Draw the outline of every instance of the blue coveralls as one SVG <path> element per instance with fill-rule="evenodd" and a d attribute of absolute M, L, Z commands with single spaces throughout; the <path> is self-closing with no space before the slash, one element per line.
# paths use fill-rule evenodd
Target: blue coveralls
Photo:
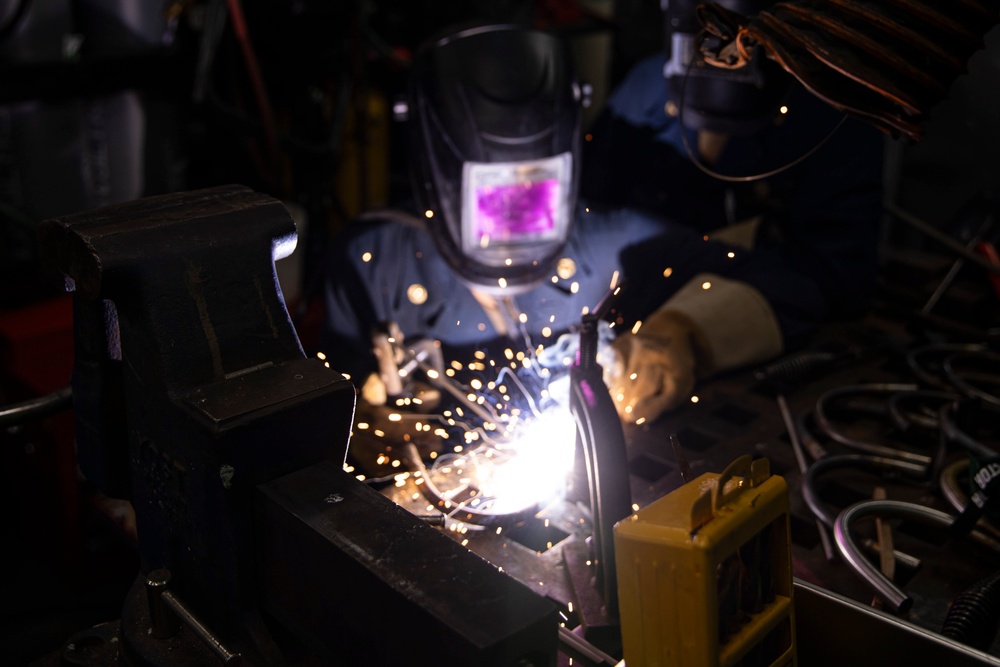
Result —
<path fill-rule="evenodd" d="M 583 307 L 593 308 L 608 290 L 616 269 L 629 283 L 618 304 L 624 330 L 656 309 L 695 274 L 709 272 L 748 282 L 766 296 L 777 317 L 787 350 L 798 346 L 828 317 L 858 314 L 864 308 L 875 277 L 877 233 L 881 214 L 882 136 L 866 125 L 849 119 L 826 144 L 801 164 L 764 182 L 731 184 L 706 175 L 692 165 L 681 142 L 678 122 L 663 112 L 668 96 L 659 56 L 639 63 L 614 92 L 585 145 L 581 192 L 584 203 L 579 206 L 565 255 L 574 261 L 575 273 L 515 298 L 531 345 L 548 344 L 579 321 Z M 335 241 L 328 261 L 325 294 L 326 318 L 321 346 L 335 367 L 360 379 L 377 368 L 370 349 L 371 331 L 382 322 L 396 321 L 407 339 L 430 338 L 441 340 L 446 361 L 467 362 L 475 349 L 488 349 L 490 355 L 500 355 L 513 341 L 500 340 L 478 302 L 448 267 L 428 233 L 389 218 L 355 225 Z M 784 122 L 751 138 L 733 137 L 713 168 L 735 176 L 769 170 L 796 158 L 816 144 L 835 126 L 841 115 L 800 89 L 788 101 L 789 112 Z M 755 249 L 750 251 L 703 239 L 708 232 L 758 214 L 766 216 Z M 417 305 L 410 298 L 414 284 L 423 288 L 427 300 Z M 512 344 L 525 348 L 523 337 Z"/>

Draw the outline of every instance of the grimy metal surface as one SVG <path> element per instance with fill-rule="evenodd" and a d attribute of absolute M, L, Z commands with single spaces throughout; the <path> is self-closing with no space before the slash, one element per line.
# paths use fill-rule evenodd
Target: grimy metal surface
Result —
<path fill-rule="evenodd" d="M 478 665 L 485 667 L 547 667 L 556 663 L 558 619 L 556 605 L 504 573 L 328 461 L 296 472 L 260 486 L 255 500 L 262 604 L 269 613 L 296 632 L 317 655 L 351 664 L 404 664 L 409 666 Z"/>
<path fill-rule="evenodd" d="M 826 328 L 810 350 L 831 354 L 830 363 L 780 388 L 760 378 L 760 369 L 741 370 L 698 385 L 695 399 L 653 423 L 626 429 L 627 455 L 632 502 L 641 507 L 681 486 L 684 482 L 670 436 L 675 436 L 694 475 L 720 471 L 741 454 L 768 457 L 773 473 L 783 475 L 789 486 L 793 573 L 801 583 L 823 588 L 861 607 L 873 607 L 873 591 L 853 569 L 837 557 L 828 559 L 818 532 L 819 528 L 801 492 L 802 474 L 777 400 L 779 388 L 795 421 L 807 427 L 802 443 L 810 463 L 815 453 L 844 454 L 854 451 L 828 438 L 815 427 L 813 417 L 818 398 L 833 388 L 869 383 L 916 383 L 906 356 L 921 341 L 895 319 L 872 315 L 866 319 Z M 581 505 L 570 502 L 552 506 L 514 530 L 450 533 L 539 592 L 558 602 L 570 628 L 580 623 L 587 602 L 573 586 L 580 579 L 571 571 L 574 564 L 594 555 L 588 542 L 590 517 Z M 975 545 L 943 545 L 935 535 L 908 522 L 893 524 L 895 546 L 911 557 L 896 563 L 897 580 L 915 600 L 910 612 L 899 620 L 909 633 L 922 632 L 936 640 L 952 598 L 995 569 L 995 556 Z M 876 486 L 886 487 L 889 497 L 955 513 L 933 479 L 919 480 L 852 467 L 830 475 L 820 487 L 822 501 L 834 516 L 854 502 L 871 499 Z M 873 414 L 847 421 L 839 412 L 840 426 L 851 435 L 931 454 L 926 440 L 918 437 L 905 443 L 886 415 Z M 419 489 L 411 483 L 383 492 L 419 514 L 425 504 L 408 500 Z M 874 526 L 861 525 L 857 537 L 877 563 Z M 823 617 L 804 617 L 804 633 L 823 633 Z M 962 451 L 948 451 L 947 461 L 961 459 Z M 996 644 L 989 653 L 1000 655 Z"/>

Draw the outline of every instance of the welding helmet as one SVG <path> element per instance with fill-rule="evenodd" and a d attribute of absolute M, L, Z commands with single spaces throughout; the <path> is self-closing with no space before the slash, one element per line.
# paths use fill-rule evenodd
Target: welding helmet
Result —
<path fill-rule="evenodd" d="M 724 69 L 706 64 L 697 53 L 697 39 L 703 28 L 697 17 L 697 6 L 705 0 L 661 0 L 663 10 L 665 31 L 664 40 L 665 56 L 664 73 L 673 100 L 680 106 L 683 100 L 683 119 L 685 127 L 735 134 L 750 134 L 773 122 L 779 115 L 779 110 L 794 80 L 777 64 L 765 57 L 762 49 L 758 47 L 747 66 L 736 69 Z M 773 4 L 775 0 L 715 0 L 715 4 L 744 16 L 754 15 Z"/>
<path fill-rule="evenodd" d="M 428 42 L 415 54 L 409 110 L 411 151 L 410 160 L 416 195 L 439 251 L 463 282 L 470 286 L 495 293 L 515 294 L 532 288 L 548 277 L 570 234 L 578 181 L 582 95 L 566 45 L 553 34 L 513 24 L 469 28 Z"/>

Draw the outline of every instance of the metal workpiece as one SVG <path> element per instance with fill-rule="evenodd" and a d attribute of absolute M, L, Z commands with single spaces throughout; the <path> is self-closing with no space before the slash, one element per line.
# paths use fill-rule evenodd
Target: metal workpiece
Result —
<path fill-rule="evenodd" d="M 938 415 L 941 408 L 960 398 L 958 394 L 951 392 L 936 390 L 919 390 L 900 392 L 890 395 L 887 400 L 887 406 L 889 417 L 894 427 L 904 434 L 917 433 L 922 433 L 928 437 L 937 437 L 941 426 L 941 422 Z"/>
<path fill-rule="evenodd" d="M 342 664 L 435 666 L 444 665 L 480 665 L 486 667 L 554 667 L 558 637 L 558 618 L 556 605 L 519 582 L 328 461 L 285 476 L 258 487 L 254 503 L 261 604 L 266 613 L 294 632 L 316 656 Z"/>
<path fill-rule="evenodd" d="M 880 572 L 861 551 L 852 534 L 853 525 L 858 520 L 869 517 L 902 518 L 916 521 L 943 529 L 950 529 L 956 518 L 947 513 L 912 503 L 888 500 L 873 500 L 856 503 L 840 513 L 834 526 L 834 533 L 838 548 L 845 561 L 868 583 L 875 593 L 894 613 L 905 614 L 913 604 L 913 599 Z M 977 530 L 973 530 L 968 536 L 983 546 L 1000 554 L 1000 542 Z"/>
<path fill-rule="evenodd" d="M 888 398 L 901 392 L 916 391 L 917 385 L 898 383 L 877 383 L 850 385 L 829 390 L 823 393 L 816 402 L 815 415 L 817 424 L 824 434 L 834 441 L 852 449 L 874 456 L 893 458 L 929 466 L 933 460 L 931 456 L 855 437 L 839 426 L 834 414 L 834 408 L 836 404 L 858 396 L 871 396 Z M 887 406 L 882 412 L 889 410 Z"/>
<path fill-rule="evenodd" d="M 973 399 L 966 399 L 950 403 L 942 407 L 939 414 L 941 426 L 942 447 L 953 443 L 977 458 L 984 459 L 1000 456 L 1000 416 L 1000 406 Z"/>
<path fill-rule="evenodd" d="M 910 369 L 920 382 L 930 387 L 934 387 L 948 391 L 954 391 L 955 387 L 947 378 L 944 368 L 944 359 L 956 354 L 976 354 L 987 350 L 986 345 L 975 343 L 931 343 L 916 347 L 907 353 L 907 363 Z"/>
<path fill-rule="evenodd" d="M 863 470 L 877 474 L 886 473 L 896 473 L 917 482 L 926 474 L 926 467 L 912 463 L 890 458 L 853 454 L 829 456 L 812 463 L 802 480 L 801 489 L 803 498 L 812 513 L 825 524 L 831 528 L 835 525 L 839 511 L 828 508 L 824 503 L 819 493 L 820 479 L 833 471 L 846 470 Z"/>
<path fill-rule="evenodd" d="M 979 400 L 996 408 L 1000 408 L 1000 353 L 982 351 L 984 352 L 961 352 L 949 355 L 941 362 L 945 376 L 952 385 L 965 396 Z"/>

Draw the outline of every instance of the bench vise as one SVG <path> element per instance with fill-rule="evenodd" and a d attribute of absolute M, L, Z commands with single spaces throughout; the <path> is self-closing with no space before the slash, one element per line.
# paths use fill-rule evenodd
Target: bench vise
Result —
<path fill-rule="evenodd" d="M 369 664 L 555 665 L 558 621 L 555 606 L 343 471 L 355 406 L 355 389 L 343 375 L 304 355 L 275 278 L 274 261 L 294 250 L 295 226 L 282 203 L 238 185 L 153 197 L 43 222 L 39 231 L 43 255 L 73 292 L 76 348 L 73 388 L 81 472 L 103 492 L 130 500 L 135 509 L 141 573 L 121 612 L 119 651 L 127 664 L 158 666 L 208 663 L 287 664 L 359 660 Z M 385 641 L 387 630 L 400 641 Z"/>

